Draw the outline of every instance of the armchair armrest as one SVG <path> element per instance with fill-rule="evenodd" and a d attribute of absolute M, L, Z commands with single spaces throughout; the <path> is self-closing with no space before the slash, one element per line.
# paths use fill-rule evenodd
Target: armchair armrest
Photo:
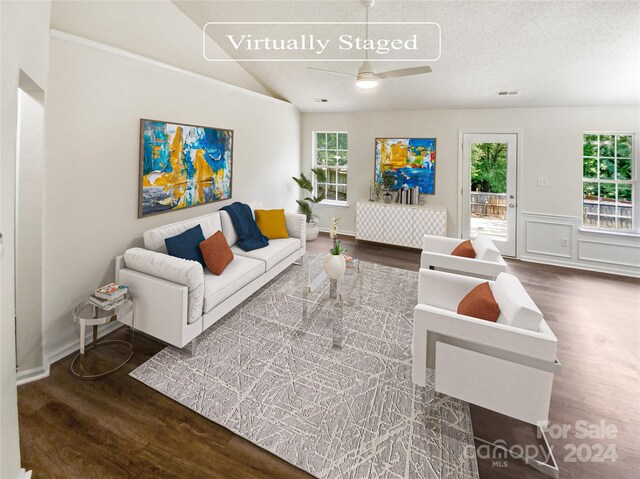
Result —
<path fill-rule="evenodd" d="M 425 331 L 454 339 L 457 343 L 461 341 L 478 344 L 488 348 L 510 352 L 514 357 L 535 358 L 540 361 L 529 360 L 532 367 L 554 361 L 557 350 L 557 340 L 555 336 L 546 332 L 534 332 L 511 326 L 462 315 L 440 308 L 428 305 L 418 304 L 414 311 L 414 329 Z"/>
<path fill-rule="evenodd" d="M 124 253 L 124 262 L 127 268 L 178 284 L 186 286 L 188 290 L 188 322 L 192 322 L 202 316 L 203 308 L 204 284 L 204 275 L 202 265 L 195 261 L 187 260 L 141 248 L 131 248 Z"/>
<path fill-rule="evenodd" d="M 450 254 L 458 245 L 464 241 L 462 239 L 438 236 L 428 235 L 424 235 L 422 249 L 425 251 L 444 254 Z"/>
<path fill-rule="evenodd" d="M 485 279 L 464 276 L 426 269 L 420 269 L 419 275 L 418 294 L 418 303 L 437 307 L 455 312 L 460 302 L 468 292 L 476 286 L 486 281 Z"/>
<path fill-rule="evenodd" d="M 432 267 L 438 270 L 446 270 L 458 273 L 465 273 L 476 276 L 482 276 L 494 279 L 502 272 L 506 272 L 507 265 L 503 258 L 499 257 L 497 262 L 478 259 L 476 258 L 469 258 L 433 252 L 424 250 L 421 254 L 421 268 L 429 269 Z"/>

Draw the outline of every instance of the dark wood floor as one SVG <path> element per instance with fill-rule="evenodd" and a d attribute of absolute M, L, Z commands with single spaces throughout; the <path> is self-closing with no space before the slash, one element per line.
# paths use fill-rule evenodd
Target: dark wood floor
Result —
<path fill-rule="evenodd" d="M 123 369 L 101 380 L 86 382 L 75 380 L 69 372 L 71 356 L 52 365 L 50 378 L 18 387 L 22 460 L 23 466 L 34 471 L 33 478 L 302 478 L 310 476 L 129 377 L 129 372 L 162 349 L 162 344 L 138 334 L 134 357 Z M 608 275 L 509 261 L 509 270 L 518 276 L 541 309 L 559 340 L 558 356 L 563 365 L 563 374 L 555 379 L 550 414 L 552 424 L 569 424 L 573 426 L 566 439 L 550 439 L 563 478 L 635 478 L 640 471 L 640 381 L 639 377 L 640 315 L 640 281 Z M 477 407 L 471 407 L 474 430 L 478 436 L 493 440 L 502 439 L 511 444 L 536 443 L 531 427 Z M 363 260 L 414 270 L 418 269 L 419 255 L 415 250 L 394 249 L 372 244 L 358 244 L 345 240 L 349 253 Z M 545 477 L 516 461 L 478 460 L 482 479 L 518 478 L 524 479 Z M 616 437 L 603 439 L 577 439 L 573 428 L 580 419 L 592 425 L 603 421 L 618 428 Z M 617 456 L 615 462 L 580 462 L 590 450 L 597 451 L 595 444 L 615 445 Z M 309 252 L 326 252 L 330 241 L 324 236 L 308 245 Z M 577 462 L 565 462 L 571 445 L 585 444 Z"/>

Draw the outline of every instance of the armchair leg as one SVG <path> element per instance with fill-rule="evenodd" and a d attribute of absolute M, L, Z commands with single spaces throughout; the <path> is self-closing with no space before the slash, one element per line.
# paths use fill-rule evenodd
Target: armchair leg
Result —
<path fill-rule="evenodd" d="M 474 440 L 491 447 L 503 453 L 503 457 L 507 457 L 520 461 L 545 475 L 554 479 L 559 479 L 559 469 L 551 447 L 548 441 L 546 434 L 543 429 L 538 426 L 538 432 L 544 441 L 545 454 L 548 458 L 548 462 L 544 462 L 528 455 L 515 452 L 513 447 L 507 447 L 504 441 L 491 442 L 450 425 L 442 421 L 435 419 L 438 425 L 467 436 Z M 427 403 L 432 403 L 440 398 L 440 394 L 434 391 L 433 396 Z"/>

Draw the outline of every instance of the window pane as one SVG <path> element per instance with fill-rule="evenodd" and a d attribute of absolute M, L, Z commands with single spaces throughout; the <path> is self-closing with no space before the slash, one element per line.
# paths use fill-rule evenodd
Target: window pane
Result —
<path fill-rule="evenodd" d="M 625 158 L 631 158 L 632 154 L 632 135 L 619 135 L 616 137 L 617 143 L 617 156 Z"/>
<path fill-rule="evenodd" d="M 600 157 L 615 157 L 615 152 L 614 135 L 600 135 L 600 145 L 599 149 Z"/>
<path fill-rule="evenodd" d="M 614 216 L 605 216 L 601 215 L 600 218 L 599 228 L 606 228 L 613 229 L 617 228 L 616 223 L 616 217 Z"/>
<path fill-rule="evenodd" d="M 598 183 L 592 182 L 585 182 L 583 185 L 583 221 L 584 225 L 597 227 L 598 223 L 597 221 L 598 213 Z"/>
<path fill-rule="evenodd" d="M 318 150 L 316 153 L 316 157 L 317 165 L 326 165 L 327 163 L 327 154 L 326 150 Z"/>
<path fill-rule="evenodd" d="M 332 150 L 328 151 L 328 163 L 326 163 L 330 166 L 335 166 L 336 164 L 336 157 L 338 154 L 336 150 Z"/>
<path fill-rule="evenodd" d="M 343 169 L 339 169 L 341 170 L 338 170 L 338 184 L 341 184 L 346 185 L 347 183 L 347 170 Z"/>
<path fill-rule="evenodd" d="M 340 166 L 346 166 L 348 162 L 348 152 L 345 150 L 339 150 L 338 153 L 339 159 L 338 157 L 337 164 Z"/>
<path fill-rule="evenodd" d="M 583 163 L 583 178 L 597 178 L 597 158 L 584 158 Z"/>
<path fill-rule="evenodd" d="M 316 195 L 323 194 L 325 194 L 325 198 L 326 196 L 326 184 L 324 183 L 317 183 Z"/>
<path fill-rule="evenodd" d="M 347 133 L 341 133 L 339 134 L 338 135 L 338 148 L 341 149 L 346 150 L 348 147 Z"/>
<path fill-rule="evenodd" d="M 337 149 L 337 134 L 333 133 L 328 133 L 327 136 L 327 149 Z"/>
<path fill-rule="evenodd" d="M 632 189 L 631 185 L 618 185 L 618 203 L 617 207 L 618 223 L 618 228 L 628 230 L 632 229 Z"/>
<path fill-rule="evenodd" d="M 600 183 L 600 202 L 607 201 L 611 203 L 615 202 L 616 194 L 615 196 L 616 185 L 613 183 Z"/>
<path fill-rule="evenodd" d="M 316 148 L 319 149 L 326 149 L 327 142 L 326 137 L 326 133 L 316 133 Z"/>
<path fill-rule="evenodd" d="M 631 159 L 617 159 L 617 179 L 622 180 L 631 180 L 632 176 L 631 171 Z"/>
<path fill-rule="evenodd" d="M 336 186 L 334 185 L 327 185 L 327 192 L 326 199 L 331 200 L 335 200 L 337 199 L 336 192 Z"/>
<path fill-rule="evenodd" d="M 345 186 L 338 186 L 338 200 L 343 201 L 347 201 L 347 187 Z"/>
<path fill-rule="evenodd" d="M 611 159 L 607 159 L 601 158 L 600 161 L 600 166 L 599 170 L 601 179 L 615 179 L 615 160 Z"/>
<path fill-rule="evenodd" d="M 334 169 L 329 169 L 328 172 L 328 178 L 327 182 L 330 184 L 335 184 L 336 182 L 336 170 Z"/>
<path fill-rule="evenodd" d="M 597 156 L 598 151 L 597 148 L 597 143 L 598 135 L 584 135 L 583 150 L 583 156 Z"/>

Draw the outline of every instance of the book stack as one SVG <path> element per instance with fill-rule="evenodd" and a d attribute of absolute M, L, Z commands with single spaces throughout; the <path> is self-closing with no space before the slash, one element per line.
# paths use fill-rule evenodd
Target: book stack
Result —
<path fill-rule="evenodd" d="M 400 204 L 420 205 L 419 197 L 420 193 L 418 186 L 411 188 L 404 188 L 400 189 L 398 196 L 398 200 Z"/>
<path fill-rule="evenodd" d="M 128 287 L 114 283 L 110 283 L 97 289 L 90 297 L 90 302 L 95 305 L 105 310 L 112 310 L 127 299 L 126 296 L 128 292 Z"/>

